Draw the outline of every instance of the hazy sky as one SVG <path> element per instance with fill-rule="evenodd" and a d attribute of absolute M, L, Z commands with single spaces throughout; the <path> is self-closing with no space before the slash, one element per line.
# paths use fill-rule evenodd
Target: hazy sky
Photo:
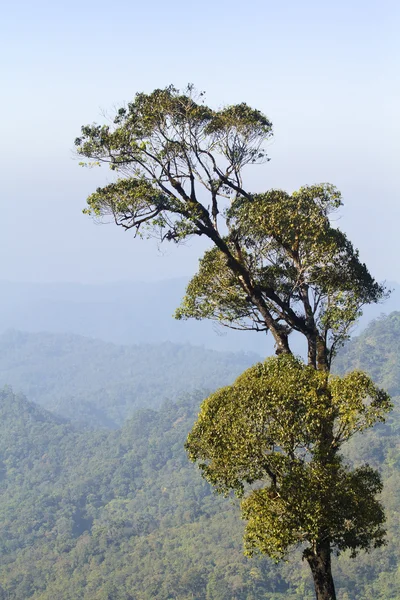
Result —
<path fill-rule="evenodd" d="M 361 255 L 378 278 L 400 281 L 399 163 L 400 129 L 399 121 L 400 91 L 400 4 L 398 0 L 274 1 L 219 1 L 185 2 L 177 0 L 145 2 L 125 1 L 15 2 L 4 3 L 0 13 L 1 117 L 1 163 L 0 280 L 100 282 L 127 279 L 155 279 L 190 274 L 195 270 L 201 245 L 197 242 L 178 249 L 166 245 L 162 254 L 152 242 L 133 241 L 132 235 L 112 226 L 97 226 L 81 213 L 87 194 L 104 182 L 108 172 L 82 170 L 72 156 L 73 142 L 82 124 L 102 119 L 101 112 L 131 99 L 136 91 L 148 91 L 172 83 L 181 88 L 189 82 L 206 91 L 210 106 L 245 101 L 266 113 L 274 124 L 275 137 L 268 150 L 272 161 L 251 171 L 248 187 L 264 189 L 278 187 L 292 190 L 304 184 L 329 181 L 341 188 L 345 203 L 340 224 L 360 249 Z"/>

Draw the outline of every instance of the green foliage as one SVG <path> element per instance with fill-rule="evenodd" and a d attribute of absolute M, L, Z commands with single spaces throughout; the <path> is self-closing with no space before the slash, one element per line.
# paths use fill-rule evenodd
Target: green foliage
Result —
<path fill-rule="evenodd" d="M 206 252 L 200 262 L 199 272 L 192 278 L 188 285 L 185 296 L 180 306 L 175 313 L 176 319 L 186 319 L 190 318 L 201 319 L 211 319 L 230 326 L 235 326 L 239 329 L 254 329 L 258 326 L 252 322 L 256 313 L 249 302 L 237 276 L 229 267 L 226 255 L 217 248 L 213 248 Z"/>
<path fill-rule="evenodd" d="M 88 198 L 88 206 L 84 212 L 95 217 L 112 215 L 117 224 L 127 229 L 145 229 L 146 234 L 179 241 L 194 233 L 203 234 L 211 226 L 210 215 L 206 206 L 199 201 L 196 187 L 204 187 L 212 194 L 216 216 L 218 198 L 228 196 L 237 190 L 240 180 L 240 173 L 245 165 L 265 160 L 266 154 L 261 145 L 271 134 L 271 123 L 260 111 L 252 109 L 243 103 L 216 111 L 204 105 L 204 93 L 198 94 L 191 85 L 182 93 L 172 86 L 156 90 L 149 94 L 138 93 L 128 105 L 117 110 L 113 126 L 93 124 L 82 127 L 81 134 L 75 141 L 78 154 L 94 161 L 83 165 L 108 163 L 111 169 L 126 177 L 97 191 Z"/>
<path fill-rule="evenodd" d="M 198 462 L 205 478 L 222 494 L 234 489 L 241 497 L 246 492 L 242 505 L 243 517 L 248 520 L 245 537 L 247 547 L 250 552 L 255 549 L 277 559 L 285 555 L 291 546 L 305 543 L 314 548 L 322 534 L 340 551 L 350 548 L 354 552 L 383 544 L 383 506 L 374 498 L 381 490 L 380 478 L 377 472 L 367 466 L 351 472 L 336 452 L 347 439 L 384 418 L 391 406 L 388 395 L 374 385 L 364 373 L 354 372 L 341 379 L 306 365 L 289 355 L 269 359 L 249 369 L 230 386 L 219 390 L 203 402 L 198 419 L 188 438 L 186 446 L 191 459 Z M 257 483 L 256 489 L 245 487 Z"/>
<path fill-rule="evenodd" d="M 258 489 L 249 494 L 241 504 L 243 517 L 247 520 L 245 536 L 245 545 L 250 555 L 255 551 L 264 553 L 275 559 L 284 558 L 291 546 L 308 544 L 313 548 L 322 532 L 329 537 L 333 548 L 338 552 L 350 549 L 353 558 L 360 550 L 368 550 L 384 545 L 385 530 L 382 526 L 385 520 L 383 505 L 374 497 L 382 491 L 382 483 L 377 471 L 367 466 L 351 472 L 339 464 L 334 463 L 322 469 L 320 465 L 311 464 L 303 465 L 295 464 L 291 465 L 290 476 L 282 477 L 282 483 L 276 496 L 269 488 Z"/>
<path fill-rule="evenodd" d="M 291 195 L 278 189 L 255 195 L 250 199 L 238 197 L 227 211 L 227 220 L 231 233 L 225 240 L 232 254 L 239 253 L 241 261 L 253 278 L 254 287 L 260 292 L 269 311 L 277 321 L 281 319 L 291 328 L 309 336 L 314 323 L 322 339 L 326 339 L 332 354 L 347 339 L 351 326 L 359 316 L 363 305 L 377 302 L 385 296 L 385 289 L 373 279 L 344 233 L 331 225 L 329 215 L 341 206 L 340 193 L 331 184 L 304 187 Z M 240 273 L 232 271 L 229 259 L 221 250 L 214 248 L 207 251 L 201 260 L 199 270 L 188 285 L 186 296 L 176 314 L 177 318 L 208 318 L 243 329 L 265 330 L 265 320 L 243 287 Z"/>
<path fill-rule="evenodd" d="M 386 391 L 376 386 L 365 372 L 353 371 L 342 377 L 330 376 L 329 389 L 335 422 L 334 433 L 334 441 L 337 446 L 348 440 L 356 433 L 361 432 L 368 428 L 373 427 L 375 423 L 384 421 L 386 413 L 392 409 L 390 398 Z"/>

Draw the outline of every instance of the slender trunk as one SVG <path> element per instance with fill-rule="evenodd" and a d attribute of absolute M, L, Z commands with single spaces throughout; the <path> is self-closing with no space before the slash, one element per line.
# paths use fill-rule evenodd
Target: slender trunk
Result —
<path fill-rule="evenodd" d="M 308 335 L 307 337 L 308 347 L 308 365 L 311 366 L 316 369 L 317 367 L 317 356 L 316 337 L 312 335 Z"/>
<path fill-rule="evenodd" d="M 316 551 L 308 549 L 304 552 L 304 556 L 309 564 L 312 572 L 316 596 L 316 600 L 336 600 L 336 596 L 333 578 L 331 568 L 331 554 L 329 542 L 324 542 L 317 545 Z"/>
<path fill-rule="evenodd" d="M 329 371 L 329 366 L 328 355 L 325 341 L 319 334 L 316 338 L 317 368 L 319 370 L 325 371 Z"/>

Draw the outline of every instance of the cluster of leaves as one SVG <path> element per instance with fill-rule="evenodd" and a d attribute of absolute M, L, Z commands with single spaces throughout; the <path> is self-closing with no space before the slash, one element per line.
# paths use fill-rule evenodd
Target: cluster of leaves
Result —
<path fill-rule="evenodd" d="M 85 165 L 106 163 L 124 177 L 89 196 L 86 213 L 98 217 L 111 215 L 117 223 L 127 229 L 145 230 L 146 234 L 178 241 L 192 234 L 202 234 L 211 223 L 208 211 L 198 199 L 197 184 L 211 193 L 214 205 L 214 219 L 218 211 L 216 199 L 230 196 L 241 183 L 241 170 L 245 165 L 264 160 L 266 156 L 263 144 L 271 136 L 272 128 L 270 121 L 260 112 L 244 104 L 226 107 L 216 112 L 204 104 L 204 93 L 198 94 L 191 85 L 182 93 L 171 85 L 165 89 L 156 89 L 151 94 L 137 93 L 133 102 L 118 110 L 113 125 L 87 125 L 82 127 L 81 134 L 75 141 L 78 154 L 91 159 L 93 163 L 81 163 Z"/>
<path fill-rule="evenodd" d="M 331 225 L 330 215 L 341 206 L 341 195 L 333 185 L 325 184 L 304 187 L 292 194 L 277 190 L 255 195 L 250 199 L 238 197 L 226 212 L 230 235 L 224 239 L 232 254 L 238 253 L 243 264 L 252 275 L 255 287 L 262 296 L 265 304 L 274 319 L 287 327 L 287 331 L 296 330 L 308 336 L 315 325 L 321 337 L 330 348 L 330 359 L 336 350 L 348 337 L 351 326 L 360 315 L 363 304 L 377 302 L 385 296 L 385 289 L 372 278 L 365 265 L 360 262 L 358 254 L 344 233 Z M 258 330 L 268 329 L 263 316 L 254 304 L 241 283 L 240 273 L 232 271 L 229 257 L 215 246 L 200 261 L 199 270 L 188 285 L 186 296 L 176 314 L 177 318 L 214 319 L 230 327 Z"/>
<path fill-rule="evenodd" d="M 245 538 L 248 551 L 258 550 L 276 559 L 284 556 L 292 545 L 308 543 L 308 547 L 315 547 L 323 534 L 338 551 L 364 549 L 381 546 L 384 537 L 382 504 L 374 498 L 382 489 L 379 474 L 368 466 L 351 471 L 336 452 L 346 440 L 383 419 L 392 406 L 388 395 L 374 385 L 369 377 L 361 372 L 353 372 L 342 378 L 318 371 L 290 355 L 271 358 L 249 369 L 230 386 L 219 390 L 204 401 L 197 422 L 189 435 L 186 447 L 192 460 L 198 462 L 206 479 L 221 492 L 228 493 L 233 489 L 241 496 L 246 492 L 242 505 L 243 517 L 248 520 Z M 332 433 L 327 443 L 325 431 L 327 422 Z"/>

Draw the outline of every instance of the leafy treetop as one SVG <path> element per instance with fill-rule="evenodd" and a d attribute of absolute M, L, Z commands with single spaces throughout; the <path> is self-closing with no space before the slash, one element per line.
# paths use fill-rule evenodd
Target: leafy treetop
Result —
<path fill-rule="evenodd" d="M 239 194 L 249 196 L 242 185 L 242 169 L 247 165 L 267 160 L 264 144 L 272 135 L 272 125 L 265 115 L 243 103 L 216 111 L 204 105 L 204 93 L 197 94 L 191 85 L 182 93 L 171 85 L 165 89 L 157 89 L 150 94 L 137 93 L 133 102 L 118 110 L 113 125 L 88 125 L 82 127 L 81 134 L 75 141 L 78 154 L 90 158 L 95 164 L 108 163 L 122 178 L 89 196 L 87 213 L 97 216 L 112 215 L 118 224 L 127 229 L 144 230 L 149 234 L 179 240 L 190 234 L 209 234 L 218 229 L 217 220 L 220 200 Z M 202 203 L 200 187 L 211 196 L 212 207 Z"/>
<path fill-rule="evenodd" d="M 376 283 L 344 234 L 332 226 L 329 215 L 341 205 L 340 193 L 332 185 L 324 184 L 305 187 L 290 195 L 278 189 L 260 194 L 251 193 L 245 185 L 243 177 L 245 166 L 268 161 L 265 145 L 272 135 L 272 123 L 259 111 L 243 103 L 215 110 L 205 105 L 203 93 L 197 94 L 191 85 L 182 93 L 172 86 L 147 94 L 137 94 L 133 102 L 118 110 L 113 125 L 86 125 L 75 142 L 78 153 L 97 164 L 107 163 L 120 176 L 117 180 L 90 194 L 85 212 L 97 218 L 111 216 L 117 224 L 136 233 L 179 242 L 191 235 L 206 235 L 215 247 L 205 255 L 198 274 L 189 285 L 188 294 L 177 317 L 214 318 L 227 326 L 272 332 L 278 353 L 290 353 L 289 335 L 294 329 L 307 337 L 309 364 L 327 371 L 336 349 L 347 337 L 349 330 L 364 304 L 376 302 L 384 296 L 384 288 Z"/>
<path fill-rule="evenodd" d="M 346 235 L 331 224 L 330 215 L 341 206 L 341 195 L 333 185 L 326 184 L 303 187 L 292 195 L 278 189 L 254 195 L 251 201 L 241 197 L 236 199 L 226 213 L 230 233 L 225 239 L 231 253 L 239 257 L 246 270 L 251 273 L 254 287 L 262 297 L 264 304 L 283 334 L 289 334 L 293 330 L 303 333 L 308 339 L 309 363 L 315 365 L 320 351 L 320 363 L 330 362 L 337 348 L 348 336 L 350 328 L 360 314 L 363 305 L 378 301 L 385 296 L 385 289 L 373 279 Z M 176 314 L 177 318 L 209 318 L 228 326 L 240 329 L 267 330 L 268 326 L 258 305 L 251 301 L 242 283 L 241 273 L 233 271 L 229 258 L 218 247 L 205 252 L 198 272 L 189 283 L 186 296 Z"/>
<path fill-rule="evenodd" d="M 219 390 L 203 402 L 198 419 L 188 438 L 186 446 L 191 460 L 198 461 L 204 476 L 219 492 L 226 493 L 233 490 L 242 498 L 242 513 L 247 522 L 245 540 L 248 552 L 259 551 L 280 559 L 293 545 L 306 544 L 306 552 L 326 538 L 339 551 L 350 549 L 354 553 L 358 550 L 382 545 L 384 516 L 382 506 L 373 496 L 382 489 L 379 474 L 367 466 L 351 471 L 343 463 L 338 453 L 344 443 L 356 433 L 372 426 L 376 421 L 382 421 L 391 404 L 388 395 L 374 385 L 367 375 L 361 372 L 354 372 L 342 378 L 316 370 L 290 355 L 270 358 L 248 369 L 233 385 Z M 332 433 L 328 441 L 322 433 L 327 422 L 332 423 Z"/>

